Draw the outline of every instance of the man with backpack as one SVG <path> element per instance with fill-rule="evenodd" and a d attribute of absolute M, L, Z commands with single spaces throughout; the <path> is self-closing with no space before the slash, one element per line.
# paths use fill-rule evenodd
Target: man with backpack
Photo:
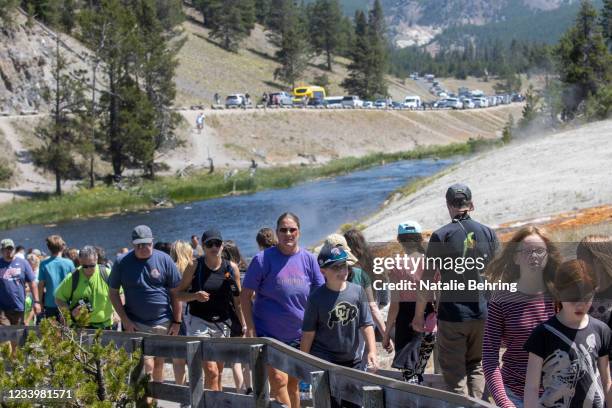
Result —
<path fill-rule="evenodd" d="M 487 314 L 485 290 L 468 290 L 470 282 L 482 283 L 484 279 L 482 275 L 486 266 L 493 258 L 499 246 L 495 232 L 490 228 L 472 219 L 469 213 L 474 210 L 471 191 L 467 185 L 458 183 L 449 187 L 446 193 L 446 202 L 451 222 L 432 233 L 426 252 L 426 267 L 421 281 L 432 282 L 435 274 L 440 273 L 442 285 L 464 285 L 462 290 L 442 290 L 438 301 L 438 352 L 441 369 L 447 388 L 452 392 L 482 399 L 485 383 L 482 365 L 482 349 L 484 325 Z M 415 313 L 412 323 L 414 331 L 424 332 L 425 308 L 431 292 L 418 287 Z"/>
<path fill-rule="evenodd" d="M 79 253 L 80 266 L 66 277 L 60 284 L 55 293 L 55 301 L 59 308 L 69 309 L 72 319 L 76 318 L 84 307 L 88 310 L 89 318 L 86 328 L 103 329 L 112 329 L 113 308 L 110 299 L 108 281 L 110 271 L 106 266 L 97 264 L 98 258 L 96 248 L 88 245 L 82 248 Z M 63 317 L 68 320 L 68 316 Z"/>

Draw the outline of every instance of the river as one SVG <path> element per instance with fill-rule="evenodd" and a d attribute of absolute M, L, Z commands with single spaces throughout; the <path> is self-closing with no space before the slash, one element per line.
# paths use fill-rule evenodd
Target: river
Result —
<path fill-rule="evenodd" d="M 257 231 L 264 226 L 274 227 L 277 217 L 286 210 L 296 213 L 301 219 L 301 244 L 308 246 L 314 245 L 343 224 L 357 221 L 377 210 L 391 192 L 417 178 L 431 176 L 456 161 L 452 159 L 439 160 L 425 159 L 396 162 L 332 178 L 303 183 L 287 189 L 262 191 L 252 194 L 219 198 L 178 205 L 172 208 L 71 221 L 50 225 L 30 225 L 0 232 L 0 238 L 12 238 L 16 244 L 46 250 L 44 242 L 47 235 L 60 234 L 69 245 L 78 247 L 88 244 L 103 246 L 111 259 L 120 247 L 130 247 L 131 230 L 135 225 L 146 224 L 152 228 L 156 241 L 188 240 L 193 233 L 200 236 L 205 229 L 217 226 L 224 238 L 235 240 L 245 257 L 252 257 L 257 251 L 255 239 Z"/>

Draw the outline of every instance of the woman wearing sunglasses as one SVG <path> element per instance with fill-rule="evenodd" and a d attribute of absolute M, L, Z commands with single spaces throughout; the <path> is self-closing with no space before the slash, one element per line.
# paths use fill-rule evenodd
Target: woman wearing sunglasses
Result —
<path fill-rule="evenodd" d="M 214 338 L 243 336 L 245 326 L 239 300 L 240 288 L 240 273 L 236 264 L 222 258 L 223 242 L 221 235 L 218 230 L 213 229 L 203 232 L 202 241 L 204 248 L 204 254 L 186 268 L 178 288 L 174 289 L 179 300 L 188 302 L 187 328 L 187 335 Z M 223 362 L 204 361 L 203 365 L 205 373 L 205 388 L 217 391 L 221 390 L 221 376 L 223 369 Z"/>
<path fill-rule="evenodd" d="M 301 330 L 308 297 L 312 290 L 325 284 L 315 256 L 299 246 L 300 222 L 298 217 L 291 213 L 284 213 L 278 218 L 276 231 L 279 243 L 260 252 L 255 256 L 246 272 L 241 300 L 244 310 L 248 336 L 271 337 L 299 349 L 302 334 Z M 271 395 L 279 402 L 293 408 L 299 407 L 300 402 L 298 385 L 299 380 L 283 372 L 270 367 L 269 372 Z M 254 294 L 256 299 L 251 305 Z"/>

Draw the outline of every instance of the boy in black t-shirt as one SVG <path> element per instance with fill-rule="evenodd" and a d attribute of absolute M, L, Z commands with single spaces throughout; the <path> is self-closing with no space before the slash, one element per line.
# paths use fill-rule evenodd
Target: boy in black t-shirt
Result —
<path fill-rule="evenodd" d="M 557 271 L 554 283 L 555 298 L 563 306 L 558 314 L 536 328 L 525 344 L 524 349 L 530 353 L 525 384 L 525 408 L 534 407 L 563 407 L 572 408 L 612 406 L 612 396 L 610 385 L 609 353 L 612 333 L 606 324 L 587 315 L 596 289 L 595 279 L 592 272 L 583 261 L 573 260 L 562 264 Z M 539 396 L 540 384 L 544 392 Z"/>

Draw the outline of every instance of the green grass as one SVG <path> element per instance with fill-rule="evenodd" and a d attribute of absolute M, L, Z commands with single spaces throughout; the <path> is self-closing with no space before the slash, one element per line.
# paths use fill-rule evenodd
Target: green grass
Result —
<path fill-rule="evenodd" d="M 51 223 L 100 215 L 155 208 L 155 203 L 166 201 L 176 204 L 219 197 L 233 193 L 251 193 L 267 189 L 287 188 L 299 183 L 314 179 L 339 175 L 393 161 L 434 157 L 440 158 L 469 154 L 500 143 L 496 141 L 478 139 L 463 143 L 420 148 L 411 151 L 394 153 L 378 153 L 359 158 L 349 157 L 335 160 L 320 166 L 292 166 L 258 169 L 257 174 L 252 178 L 245 169 L 227 180 L 221 172 L 210 174 L 203 172 L 182 178 L 166 177 L 150 181 L 142 181 L 122 190 L 109 186 L 99 186 L 93 189 L 83 189 L 59 197 L 52 195 L 40 195 L 29 200 L 17 201 L 0 206 L 0 230 L 27 224 Z"/>

